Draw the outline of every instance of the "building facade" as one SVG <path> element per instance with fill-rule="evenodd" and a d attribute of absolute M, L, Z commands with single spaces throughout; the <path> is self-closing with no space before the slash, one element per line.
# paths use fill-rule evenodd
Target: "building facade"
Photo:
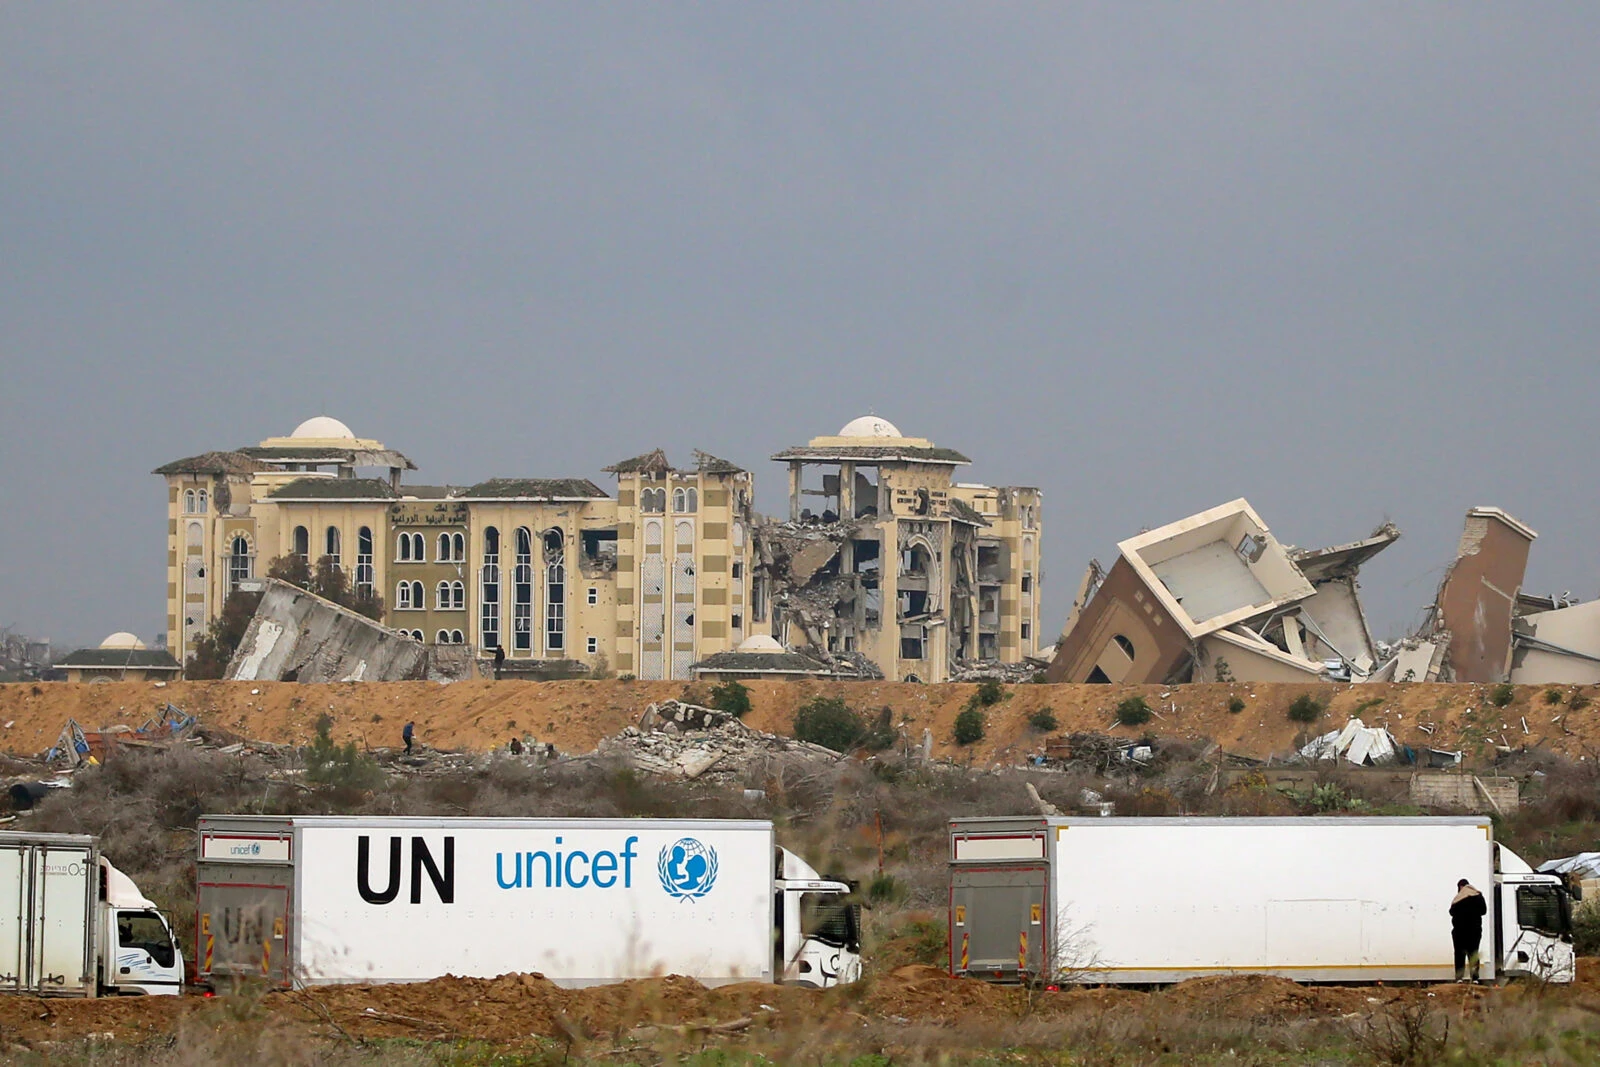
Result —
<path fill-rule="evenodd" d="M 807 626 L 807 593 L 771 564 L 773 546 L 816 541 L 822 520 L 811 523 L 796 483 L 788 523 L 766 522 L 754 513 L 754 476 L 738 465 L 698 451 L 690 466 L 676 467 L 659 450 L 614 464 L 615 496 L 584 478 L 495 478 L 470 486 L 411 485 L 402 476 L 416 467 L 407 457 L 324 416 L 260 445 L 181 459 L 155 470 L 167 482 L 167 642 L 183 663 L 233 591 L 255 589 L 274 561 L 296 556 L 313 568 L 323 561 L 339 569 L 356 592 L 383 598 L 382 622 L 427 644 L 472 646 L 482 658 L 501 648 L 512 670 L 612 671 L 647 679 L 694 678 L 693 664 L 762 634 L 821 651 L 865 655 L 889 677 L 942 681 L 963 658 L 1016 662 L 1035 652 L 1038 632 L 1039 497 L 1037 491 L 951 483 L 950 473 L 966 458 L 915 439 L 859 433 L 863 419 L 787 461 L 795 479 L 809 463 L 848 469 L 848 490 L 833 506 L 854 508 L 845 560 L 822 561 L 816 570 L 883 576 L 860 580 L 847 617 L 819 627 Z"/>

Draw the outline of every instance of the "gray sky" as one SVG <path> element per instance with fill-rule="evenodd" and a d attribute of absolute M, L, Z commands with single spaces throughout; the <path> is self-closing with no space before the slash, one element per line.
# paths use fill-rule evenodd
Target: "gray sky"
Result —
<path fill-rule="evenodd" d="M 1539 530 L 1529 589 L 1600 594 L 1600 494 L 1595 493 L 1600 157 L 1600 5 L 1094 4 L 289 5 L 9 3 L 0 8 L 0 619 L 69 644 L 126 627 L 149 637 L 164 625 L 164 492 L 151 467 L 202 450 L 253 443 L 323 412 L 412 455 L 427 482 L 583 474 L 660 444 L 682 462 L 696 446 L 756 468 L 762 505 L 777 510 L 784 476 L 766 457 L 870 410 L 976 459 L 962 477 L 1045 490 L 1047 631 L 1057 628 L 1086 558 L 1112 561 L 1114 541 L 1242 494 L 1285 541 L 1308 545 L 1352 540 L 1389 517 L 1406 537 L 1367 568 L 1363 590 L 1379 636 L 1401 634 L 1432 595 L 1469 505 L 1500 504 Z"/>

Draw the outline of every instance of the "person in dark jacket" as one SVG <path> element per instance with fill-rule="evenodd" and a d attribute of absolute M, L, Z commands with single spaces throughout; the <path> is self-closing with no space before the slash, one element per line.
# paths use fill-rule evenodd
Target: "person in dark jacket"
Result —
<path fill-rule="evenodd" d="M 1487 906 L 1483 895 L 1464 878 L 1458 881 L 1458 890 L 1449 907 L 1451 922 L 1455 973 L 1457 982 L 1466 980 L 1468 966 L 1474 983 L 1479 980 L 1480 962 L 1480 948 L 1483 919 L 1487 912 Z"/>
<path fill-rule="evenodd" d="M 403 728 L 402 735 L 406 754 L 411 755 L 413 750 L 414 730 L 414 723 L 408 721 Z"/>

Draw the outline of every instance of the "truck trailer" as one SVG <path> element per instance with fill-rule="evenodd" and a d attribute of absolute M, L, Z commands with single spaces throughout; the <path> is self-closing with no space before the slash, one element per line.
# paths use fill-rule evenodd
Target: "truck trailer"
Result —
<path fill-rule="evenodd" d="M 950 825 L 950 970 L 952 974 L 1002 982 L 1163 984 L 1213 974 L 1269 974 L 1309 982 L 1443 981 L 1455 978 L 1449 906 L 1462 877 L 1484 894 L 1488 908 L 1481 946 L 1483 979 L 1524 975 L 1551 982 L 1570 982 L 1575 974 L 1568 890 L 1560 877 L 1536 873 L 1509 849 L 1494 844 L 1491 823 L 1484 817 L 1089 818 L 1028 816 L 953 820 Z"/>
<path fill-rule="evenodd" d="M 177 995 L 182 990 L 183 960 L 166 919 L 129 878 L 103 858 L 93 836 L 0 831 L 0 992 L 40 996 Z"/>
<path fill-rule="evenodd" d="M 203 816 L 199 822 L 197 981 L 216 989 L 243 977 L 278 985 L 411 982 L 451 975 L 476 978 L 535 971 L 564 986 L 577 987 L 666 974 L 685 974 L 709 985 L 748 981 L 779 981 L 822 987 L 854 982 L 860 971 L 858 906 L 847 900 L 852 885 L 822 877 L 799 857 L 777 845 L 771 822 L 723 820 L 242 816 Z"/>

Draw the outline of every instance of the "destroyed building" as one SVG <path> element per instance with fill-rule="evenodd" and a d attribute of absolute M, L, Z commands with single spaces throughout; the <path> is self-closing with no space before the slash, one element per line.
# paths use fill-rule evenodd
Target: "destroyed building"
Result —
<path fill-rule="evenodd" d="M 763 524 L 758 531 L 756 617 L 770 613 L 770 632 L 781 644 L 832 659 L 858 657 L 876 666 L 889 680 L 946 681 L 967 661 L 1018 663 L 1036 652 L 1040 601 L 1041 493 L 1033 488 L 991 486 L 954 482 L 954 469 L 970 462 L 966 456 L 922 438 L 908 437 L 885 419 L 864 415 L 835 433 L 773 455 L 789 469 L 789 520 Z"/>
<path fill-rule="evenodd" d="M 1387 523 L 1364 540 L 1329 548 L 1302 551 L 1280 543 L 1246 500 L 1239 499 L 1119 543 L 1119 560 L 1105 573 L 1092 562 L 1046 675 L 1051 682 L 1166 683 L 1189 681 L 1309 681 L 1332 678 L 1364 680 L 1376 673 L 1380 657 L 1360 605 L 1357 578 L 1360 566 L 1397 539 L 1400 531 Z"/>
<path fill-rule="evenodd" d="M 158 467 L 168 486 L 168 646 L 184 662 L 232 591 L 260 591 L 272 560 L 296 556 L 313 566 L 325 557 L 359 593 L 383 598 L 382 623 L 432 647 L 462 647 L 482 659 L 503 647 L 508 674 L 534 677 L 600 668 L 652 678 L 690 678 L 694 661 L 735 647 L 748 634 L 751 474 L 735 465 L 701 453 L 689 468 L 673 467 L 659 451 L 615 464 L 616 498 L 585 478 L 494 478 L 469 486 L 409 485 L 401 477 L 416 465 L 378 441 L 358 438 L 340 421 L 322 415 L 258 446 L 194 456 Z"/>

